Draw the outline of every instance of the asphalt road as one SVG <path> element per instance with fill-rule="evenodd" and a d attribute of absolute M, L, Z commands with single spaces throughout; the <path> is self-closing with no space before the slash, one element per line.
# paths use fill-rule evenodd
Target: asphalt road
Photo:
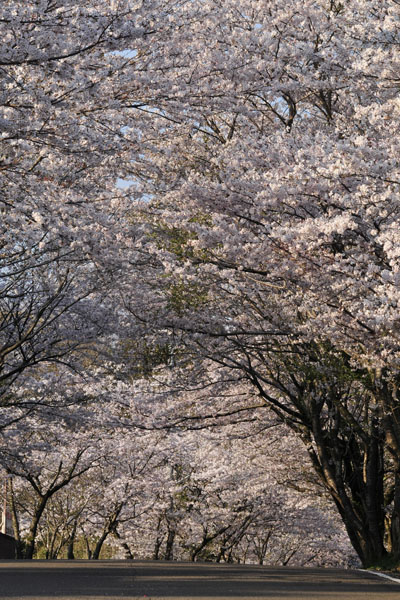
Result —
<path fill-rule="evenodd" d="M 223 565 L 183 563 L 106 561 L 0 561 L 0 599 L 49 600 L 99 600 L 124 598 L 128 600 L 226 600 L 230 599 L 287 600 L 400 600 L 400 583 L 392 582 L 364 572 L 329 569 L 305 569 L 265 567 L 242 565 Z"/>

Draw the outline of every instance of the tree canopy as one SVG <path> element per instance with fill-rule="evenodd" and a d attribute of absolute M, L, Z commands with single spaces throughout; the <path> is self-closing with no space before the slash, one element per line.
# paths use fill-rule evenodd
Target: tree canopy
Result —
<path fill-rule="evenodd" d="M 364 566 L 400 563 L 399 248 L 399 91 L 398 56 L 400 7 L 397 0 L 299 0 L 287 6 L 275 0 L 89 1 L 83 8 L 74 1 L 40 0 L 20 3 L 8 0 L 2 8 L 3 48 L 0 52 L 2 80 L 2 246 L 0 258 L 0 352 L 4 433 L 35 409 L 27 391 L 35 388 L 36 397 L 105 404 L 130 431 L 227 431 L 234 427 L 249 427 L 249 437 L 270 436 L 260 423 L 281 422 L 299 439 L 322 487 L 336 506 L 350 540 Z M 198 498 L 188 483 L 185 505 L 170 496 L 159 524 L 171 549 L 178 536 L 182 509 L 196 513 Z M 187 467 L 168 465 L 177 482 Z M 57 379 L 58 392 L 39 382 Z M 134 423 L 123 412 L 135 405 Z M 213 533 L 203 525 L 204 542 Z M 92 382 L 78 388 L 82 376 Z"/>

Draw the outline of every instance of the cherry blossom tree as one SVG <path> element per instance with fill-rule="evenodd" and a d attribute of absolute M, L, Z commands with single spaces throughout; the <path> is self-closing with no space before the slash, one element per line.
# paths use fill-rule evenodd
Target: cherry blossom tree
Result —
<path fill-rule="evenodd" d="M 139 177 L 145 200 L 139 206 L 147 223 L 154 223 L 154 235 L 144 238 L 143 247 L 157 256 L 160 275 L 150 327 L 170 332 L 171 345 L 178 340 L 175 356 L 191 355 L 194 361 L 206 358 L 220 365 L 221 378 L 237 372 L 259 393 L 260 403 L 271 409 L 304 440 L 315 469 L 336 504 L 354 547 L 365 566 L 399 560 L 400 490 L 398 368 L 398 204 L 396 198 L 399 183 L 397 131 L 398 125 L 398 4 L 395 0 L 342 3 L 309 0 L 282 7 L 280 2 L 222 1 L 214 3 L 183 3 L 172 16 L 176 26 L 155 50 L 147 67 L 159 89 L 152 99 L 152 112 L 142 128 L 142 152 L 152 165 Z M 126 304 L 137 315 L 138 304 L 133 296 Z"/>
<path fill-rule="evenodd" d="M 310 474 L 305 452 L 288 428 L 284 429 L 262 411 L 255 418 L 232 424 L 231 415 L 210 415 L 207 425 L 195 415 L 165 426 L 167 415 L 164 404 L 171 402 L 171 417 L 177 401 L 168 394 L 153 391 L 149 398 L 154 409 L 160 403 L 158 421 L 163 427 L 150 426 L 156 415 L 149 415 L 144 383 L 137 383 L 133 397 L 132 384 L 118 385 L 113 402 L 111 387 L 95 400 L 62 406 L 60 402 L 48 402 L 13 427 L 4 428 L 2 433 L 1 458 L 3 468 L 13 475 L 10 500 L 16 534 L 26 557 L 41 556 L 48 558 L 84 556 L 82 548 L 86 547 L 87 558 L 97 559 L 105 549 L 123 557 L 205 560 L 306 564 L 350 564 L 353 559 L 350 547 L 325 495 Z"/>
<path fill-rule="evenodd" d="M 138 259 L 133 252 L 134 238 L 123 235 L 132 189 L 128 194 L 116 185 L 118 178 L 126 178 L 126 172 L 139 167 L 139 146 L 134 127 L 128 128 L 126 113 L 131 112 L 131 122 L 145 99 L 139 94 L 135 79 L 140 68 L 138 55 L 145 58 L 155 26 L 153 11 L 159 11 L 161 20 L 164 2 L 145 3 L 122 0 L 107 2 L 92 0 L 84 6 L 75 0 L 28 0 L 24 2 L 5 0 L 0 8 L 0 75 L 2 91 L 0 102 L 1 153 L 0 204 L 0 378 L 2 405 L 15 403 L 14 384 L 24 372 L 44 363 L 69 363 L 75 370 L 80 368 L 82 353 L 93 353 L 95 344 L 103 336 L 119 328 L 110 299 L 129 248 L 131 265 Z"/>
<path fill-rule="evenodd" d="M 3 435 L 1 453 L 2 466 L 8 474 L 26 483 L 25 497 L 28 503 L 23 515 L 26 524 L 27 534 L 25 538 L 25 547 L 24 558 L 33 558 L 39 523 L 48 502 L 57 492 L 95 466 L 98 459 L 98 441 L 92 431 L 84 431 L 77 424 L 83 416 L 82 414 L 64 417 L 75 422 L 72 427 L 63 427 L 59 414 L 60 421 L 56 421 L 53 416 L 43 414 L 41 419 L 25 417 L 24 428 L 17 430 L 9 428 Z M 21 530 L 17 526 L 16 539 L 21 542 Z M 13 501 L 15 514 L 17 509 Z"/>
<path fill-rule="evenodd" d="M 122 525 L 121 531 L 129 546 L 132 556 L 168 560 L 175 559 L 206 560 L 222 562 L 267 562 L 271 564 L 343 564 L 349 566 L 355 559 L 345 533 L 322 489 L 305 483 L 304 472 L 301 477 L 303 489 L 295 489 L 294 481 L 299 481 L 301 467 L 288 461 L 289 449 L 304 452 L 293 434 L 283 433 L 282 428 L 269 438 L 254 436 L 242 438 L 244 431 L 236 426 L 230 433 L 232 437 L 203 430 L 181 432 L 168 436 L 169 456 L 164 465 L 149 472 L 148 488 L 154 499 L 153 505 L 140 519 Z M 264 536 L 264 546 L 262 558 L 257 544 Z M 292 483 L 291 487 L 286 486 L 288 478 Z"/>
<path fill-rule="evenodd" d="M 0 459 L 6 469 L 29 483 L 36 495 L 28 552 L 31 556 L 39 522 L 49 499 L 84 473 L 90 445 L 82 429 L 56 425 L 39 407 L 69 396 L 69 382 L 86 371 L 96 375 L 100 399 L 112 388 L 109 406 L 116 422 L 133 431 L 132 418 L 123 411 L 136 401 L 135 428 L 225 429 L 242 420 L 258 436 L 274 414 L 302 440 L 315 470 L 338 510 L 353 545 L 364 565 L 400 562 L 399 294 L 398 211 L 398 32 L 399 8 L 397 0 L 354 0 L 346 5 L 334 0 L 299 0 L 286 7 L 276 0 L 90 1 L 83 6 L 74 0 L 3 1 L 0 18 L 1 131 L 0 374 L 3 440 L 18 426 L 22 440 L 33 442 L 33 453 L 50 440 L 48 472 L 42 474 L 20 444 L 12 454 L 4 443 Z M 250 530 L 250 504 L 243 512 L 217 517 L 211 528 L 200 515 L 191 547 L 205 549 L 210 535 L 237 550 Z M 167 461 L 164 474 L 167 492 L 160 507 L 170 555 L 188 511 L 178 506 L 181 469 Z M 123 499 L 110 495 L 108 509 L 92 522 L 99 533 L 102 519 L 108 525 L 100 536 L 122 531 Z M 55 449 L 66 449 L 69 435 L 78 450 L 61 463 Z M 40 378 L 60 381 L 60 395 L 49 387 L 42 397 Z M 234 510 L 229 485 L 218 492 Z M 204 497 L 217 505 L 214 483 Z M 122 496 L 131 494 L 120 476 Z M 156 406 L 156 398 L 176 400 Z M 153 388 L 144 378 L 153 373 Z M 139 391 L 140 402 L 128 398 Z"/>

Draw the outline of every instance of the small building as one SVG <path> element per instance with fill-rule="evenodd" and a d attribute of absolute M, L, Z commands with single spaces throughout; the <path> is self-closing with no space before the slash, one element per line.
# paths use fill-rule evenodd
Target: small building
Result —
<path fill-rule="evenodd" d="M 16 542 L 14 538 L 6 534 L 0 533 L 0 560 L 15 559 L 16 557 Z"/>

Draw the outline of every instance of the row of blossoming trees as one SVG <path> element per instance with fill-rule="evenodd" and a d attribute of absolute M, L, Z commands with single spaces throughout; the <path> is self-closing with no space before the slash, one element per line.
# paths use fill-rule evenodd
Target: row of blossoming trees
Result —
<path fill-rule="evenodd" d="M 204 430 L 164 432 L 132 429 L 127 426 L 127 418 L 137 420 L 133 406 L 124 405 L 125 419 L 118 419 L 116 407 L 108 404 L 105 409 L 90 407 L 47 408 L 24 420 L 24 426 L 7 430 L 3 437 L 2 463 L 8 474 L 8 506 L 12 517 L 19 558 L 98 558 L 103 557 L 202 560 L 283 564 L 350 565 L 356 560 L 343 528 L 322 488 L 318 486 L 305 467 L 301 449 L 294 438 L 276 424 L 264 423 L 258 427 L 260 433 L 269 428 L 268 443 L 243 424 L 222 435 Z"/>
<path fill-rule="evenodd" d="M 128 554 L 231 557 L 268 556 L 270 538 L 283 563 L 296 544 L 285 554 L 283 517 L 292 535 L 303 537 L 315 521 L 295 494 L 309 489 L 312 468 L 319 511 L 329 497 L 363 566 L 400 563 L 399 246 L 399 96 L 398 55 L 400 6 L 396 0 L 300 0 L 284 7 L 276 0 L 89 1 L 83 8 L 74 0 L 6 0 L 1 6 L 1 131 L 0 370 L 2 465 L 14 477 L 15 530 L 26 531 L 25 554 L 31 557 L 39 535 L 50 556 L 57 554 L 57 544 L 72 547 L 78 531 L 93 556 L 112 533 Z M 270 462 L 287 464 L 288 472 L 271 480 Z M 53 526 L 60 514 L 71 514 L 68 523 Z M 303 481 L 289 471 L 300 461 Z M 276 447 L 273 433 L 278 426 L 285 428 Z M 154 539 L 140 534 L 150 521 Z M 153 546 L 138 551 L 135 544 Z"/>

